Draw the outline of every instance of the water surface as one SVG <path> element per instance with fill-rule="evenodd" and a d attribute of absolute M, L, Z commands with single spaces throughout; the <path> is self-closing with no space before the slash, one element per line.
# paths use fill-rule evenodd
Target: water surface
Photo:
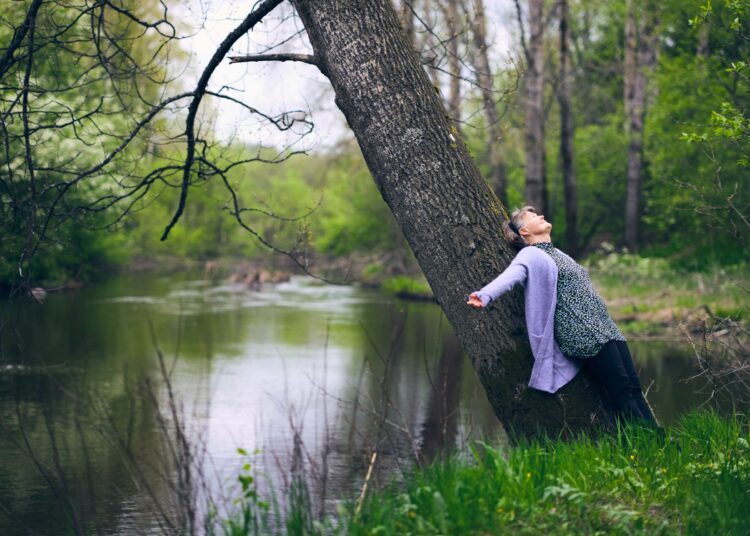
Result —
<path fill-rule="evenodd" d="M 290 282 L 253 291 L 240 286 L 205 281 L 195 274 L 118 276 L 73 292 L 51 294 L 44 304 L 4 305 L 0 366 L 0 533 L 24 534 L 29 530 L 43 534 L 82 533 L 126 534 L 169 530 L 184 511 L 175 490 L 187 486 L 201 516 L 206 497 L 230 503 L 242 464 L 249 461 L 263 491 L 289 489 L 295 468 L 304 467 L 321 508 L 332 509 L 338 499 L 357 496 L 375 450 L 380 454 L 372 485 L 398 476 L 400 465 L 418 452 L 430 456 L 464 447 L 475 439 L 501 443 L 503 433 L 468 362 L 439 308 L 433 303 L 406 303 L 373 290 L 322 284 L 310 278 L 294 277 Z M 705 400 L 699 383 L 680 381 L 694 373 L 690 348 L 681 342 L 631 341 L 631 350 L 655 411 L 664 424 Z M 181 458 L 178 439 L 169 434 L 176 419 L 191 443 L 192 459 Z M 176 411 L 169 411 L 170 391 L 163 380 L 168 375 Z"/>

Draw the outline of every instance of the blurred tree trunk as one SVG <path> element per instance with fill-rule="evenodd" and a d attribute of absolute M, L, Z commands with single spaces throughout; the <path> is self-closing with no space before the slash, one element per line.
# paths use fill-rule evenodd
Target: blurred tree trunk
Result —
<path fill-rule="evenodd" d="M 528 6 L 529 43 L 526 57 L 527 63 L 526 89 L 527 93 L 526 114 L 526 181 L 525 190 L 526 202 L 536 207 L 540 214 L 547 210 L 548 198 L 546 182 L 546 163 L 544 129 L 544 23 L 543 0 L 529 0 Z"/>
<path fill-rule="evenodd" d="M 559 0 L 559 46 L 560 68 L 560 81 L 558 89 L 558 98 L 560 110 L 560 156 L 564 188 L 566 232 L 566 245 L 568 253 L 575 258 L 578 254 L 579 241 L 577 223 L 577 187 L 574 166 L 574 132 L 573 115 L 571 105 L 571 90 L 570 53 L 568 43 L 568 34 L 569 12 L 567 0 Z"/>
<path fill-rule="evenodd" d="M 647 81 L 647 72 L 654 66 L 656 58 L 655 29 L 656 16 L 651 0 L 627 0 L 625 36 L 624 89 L 625 130 L 628 137 L 627 177 L 625 212 L 625 243 L 630 251 L 636 251 L 638 247 L 639 222 L 641 213 L 640 202 L 643 174 L 643 144 Z"/>
<path fill-rule="evenodd" d="M 474 18 L 472 32 L 475 49 L 474 59 L 475 63 L 474 68 L 478 85 L 480 89 L 482 96 L 485 119 L 487 123 L 488 153 L 490 167 L 489 172 L 489 180 L 496 194 L 503 203 L 507 203 L 507 182 L 505 166 L 503 160 L 501 148 L 502 131 L 493 92 L 494 84 L 489 60 L 483 0 L 474 0 Z"/>
<path fill-rule="evenodd" d="M 447 45 L 448 63 L 448 67 L 450 76 L 449 85 L 448 110 L 455 123 L 456 129 L 461 133 L 461 65 L 459 53 L 459 49 L 460 27 L 458 19 L 458 0 L 447 0 L 446 12 L 447 24 L 449 35 L 449 40 Z"/>
<path fill-rule="evenodd" d="M 365 0 L 342 2 L 335 0 L 292 0 L 306 29 L 318 65 L 328 77 L 334 89 L 336 102 L 356 137 L 377 187 L 392 211 L 436 297 L 473 364 L 496 415 L 508 429 L 531 436 L 541 431 L 553 434 L 592 430 L 602 422 L 604 414 L 596 387 L 581 375 L 553 396 L 527 387 L 533 360 L 530 353 L 525 328 L 521 289 L 514 290 L 487 310 L 475 310 L 466 304 L 467 295 L 495 277 L 514 257 L 501 232 L 501 224 L 507 213 L 481 176 L 460 137 L 456 133 L 438 95 L 399 26 L 398 17 L 389 0 Z"/>
<path fill-rule="evenodd" d="M 400 11 L 401 24 L 407 37 L 408 42 L 412 43 L 413 47 L 415 44 L 415 37 L 414 14 L 412 9 L 416 0 L 402 0 Z"/>

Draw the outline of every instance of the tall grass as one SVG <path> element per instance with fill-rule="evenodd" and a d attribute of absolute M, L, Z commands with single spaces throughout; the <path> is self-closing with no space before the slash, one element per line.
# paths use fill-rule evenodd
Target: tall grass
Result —
<path fill-rule="evenodd" d="M 291 515 L 285 531 L 290 534 L 348 534 L 352 535 L 429 534 L 641 534 L 747 534 L 750 529 L 750 437 L 745 416 L 724 419 L 712 413 L 700 412 L 687 415 L 667 430 L 666 439 L 651 431 L 629 426 L 613 435 L 593 439 L 586 437 L 567 442 L 551 439 L 507 447 L 476 444 L 469 459 L 448 458 L 422 468 L 413 468 L 406 478 L 370 493 L 357 510 L 355 502 L 343 503 L 336 518 L 301 524 L 293 521 L 301 514 Z"/>
<path fill-rule="evenodd" d="M 746 534 L 750 527 L 750 449 L 746 421 L 738 416 L 728 421 L 710 413 L 695 413 L 684 417 L 669 433 L 666 441 L 650 431 L 632 427 L 622 430 L 615 436 L 592 440 L 584 437 L 572 442 L 550 440 L 522 445 L 511 449 L 500 449 L 485 445 L 475 450 L 473 465 L 450 459 L 414 473 L 409 481 L 372 496 L 362 508 L 359 517 L 348 517 L 345 532 L 349 534 L 495 534 L 510 531 L 532 534 L 551 532 L 557 534 L 630 533 Z"/>

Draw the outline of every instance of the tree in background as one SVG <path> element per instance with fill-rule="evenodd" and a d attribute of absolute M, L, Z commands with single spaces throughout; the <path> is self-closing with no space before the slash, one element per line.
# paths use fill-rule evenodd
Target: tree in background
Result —
<path fill-rule="evenodd" d="M 640 206 L 641 188 L 643 180 L 643 153 L 644 119 L 646 113 L 647 87 L 648 77 L 656 62 L 656 31 L 657 17 L 655 4 L 649 0 L 626 0 L 625 50 L 624 69 L 624 106 L 626 118 L 625 131 L 628 138 L 627 169 L 627 181 L 625 211 L 625 244 L 632 252 L 638 248 L 638 228 L 641 215 Z"/>
<path fill-rule="evenodd" d="M 507 179 L 505 166 L 502 153 L 503 131 L 498 112 L 494 88 L 493 70 L 490 64 L 486 25 L 484 4 L 483 0 L 473 0 L 473 22 L 471 26 L 474 48 L 474 67 L 477 85 L 482 97 L 482 104 L 486 122 L 487 155 L 489 162 L 489 168 L 488 179 L 498 197 L 502 202 L 507 204 Z"/>
<path fill-rule="evenodd" d="M 525 200 L 543 214 L 548 210 L 548 200 L 546 166 L 544 96 L 545 74 L 544 46 L 545 21 L 543 0 L 528 0 L 528 21 L 529 37 L 527 46 L 522 32 L 522 45 L 526 60 L 525 90 L 526 94 L 526 133 Z M 519 8 L 519 26 L 523 29 L 520 6 Z"/>
<path fill-rule="evenodd" d="M 557 94 L 560 112 L 560 157 L 564 188 L 566 245 L 568 254 L 577 258 L 579 241 L 578 234 L 577 188 L 574 165 L 574 131 L 571 88 L 570 59 L 568 40 L 569 11 L 567 0 L 560 0 L 558 5 L 559 27 L 559 47 L 560 77 Z"/>

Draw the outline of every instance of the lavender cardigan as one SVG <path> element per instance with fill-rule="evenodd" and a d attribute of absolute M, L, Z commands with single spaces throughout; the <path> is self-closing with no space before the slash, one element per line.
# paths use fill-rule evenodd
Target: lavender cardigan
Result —
<path fill-rule="evenodd" d="M 529 383 L 530 387 L 550 393 L 554 393 L 573 379 L 581 368 L 581 362 L 564 356 L 554 338 L 554 318 L 557 299 L 557 266 L 551 257 L 541 249 L 534 247 L 525 247 L 517 255 L 508 267 L 495 279 L 480 290 L 475 292 L 485 306 L 518 284 L 525 286 L 525 316 L 530 346 L 535 359 Z"/>

